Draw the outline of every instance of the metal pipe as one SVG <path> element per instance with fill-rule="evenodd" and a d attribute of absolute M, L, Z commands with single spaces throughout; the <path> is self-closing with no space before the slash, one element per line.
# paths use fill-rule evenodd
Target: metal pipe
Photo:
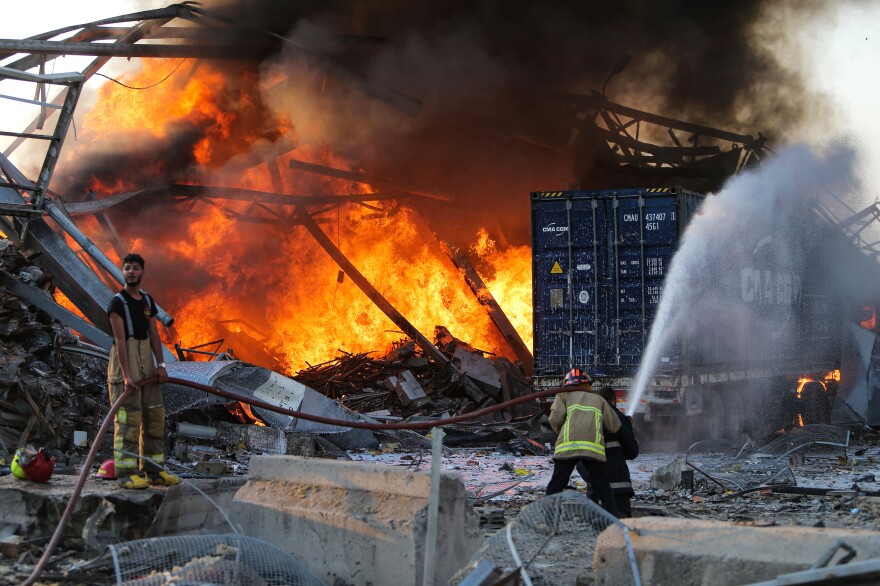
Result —
<path fill-rule="evenodd" d="M 599 286 L 598 230 L 597 219 L 597 212 L 598 202 L 595 197 L 591 199 L 592 217 L 593 245 L 593 269 L 594 295 L 593 299 L 594 307 L 594 366 L 598 366 L 599 362 L 599 298 L 598 294 Z"/>
<path fill-rule="evenodd" d="M 641 291 L 641 304 L 642 308 L 641 331 L 642 340 L 641 345 L 642 350 L 644 350 L 647 342 L 648 333 L 647 326 L 645 280 L 645 274 L 647 270 L 645 254 L 645 244 L 644 233 L 645 215 L 644 211 L 645 207 L 645 203 L 643 197 L 639 194 L 638 203 L 640 220 L 639 221 L 640 261 Z"/>
<path fill-rule="evenodd" d="M 443 438 L 445 434 L 442 428 L 437 427 L 431 430 L 432 440 L 432 450 L 431 475 L 429 496 L 424 568 L 422 583 L 426 586 L 433 586 L 435 581 L 435 569 L 437 540 L 439 524 L 440 491 Z"/>
<path fill-rule="evenodd" d="M 54 202 L 46 202 L 45 209 L 53 220 L 68 234 L 76 241 L 79 246 L 119 283 L 124 285 L 124 280 L 120 269 L 93 243 L 87 238 Z M 170 327 L 175 319 L 157 305 L 158 312 L 157 317 L 166 327 Z"/>
<path fill-rule="evenodd" d="M 566 270 L 567 286 L 567 298 L 569 318 L 568 320 L 569 352 L 569 368 L 573 368 L 577 366 L 574 362 L 574 342 L 575 332 L 574 309 L 573 286 L 572 279 L 573 269 L 573 254 L 572 250 L 573 246 L 572 235 L 573 230 L 571 217 L 572 201 L 569 195 L 565 202 L 566 210 L 567 232 L 567 261 L 568 265 Z"/>
<path fill-rule="evenodd" d="M 213 439 L 217 437 L 218 430 L 214 427 L 192 424 L 184 422 L 178 422 L 176 425 L 177 434 L 192 437 L 206 439 Z"/>

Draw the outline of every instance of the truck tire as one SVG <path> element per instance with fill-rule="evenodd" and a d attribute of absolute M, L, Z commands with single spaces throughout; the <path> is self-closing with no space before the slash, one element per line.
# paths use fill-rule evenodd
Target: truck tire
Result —
<path fill-rule="evenodd" d="M 720 395 L 717 390 L 707 390 L 703 392 L 702 403 L 702 411 L 700 415 L 691 418 L 690 433 L 690 443 L 706 440 L 720 440 L 724 435 L 724 412 L 725 408 Z"/>
<path fill-rule="evenodd" d="M 804 387 L 801 394 L 801 412 L 803 419 L 804 425 L 817 424 L 830 424 L 832 407 L 832 400 L 825 390 L 821 383 L 807 383 Z"/>
<path fill-rule="evenodd" d="M 724 405 L 724 437 L 738 443 L 745 430 L 746 419 L 745 412 L 745 401 L 742 395 L 736 391 L 740 390 L 735 388 L 725 393 L 723 401 Z"/>

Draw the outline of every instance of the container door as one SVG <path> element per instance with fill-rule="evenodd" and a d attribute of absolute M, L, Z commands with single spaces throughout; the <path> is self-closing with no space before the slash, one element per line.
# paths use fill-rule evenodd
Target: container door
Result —
<path fill-rule="evenodd" d="M 613 316 L 609 316 L 611 326 L 608 339 L 607 363 L 619 367 L 620 372 L 634 372 L 640 362 L 661 295 L 664 279 L 678 242 L 678 212 L 677 199 L 673 196 L 646 194 L 641 196 L 616 198 L 611 203 L 609 214 L 613 234 L 610 278 L 614 280 Z"/>
<path fill-rule="evenodd" d="M 560 375 L 573 366 L 589 367 L 595 363 L 596 284 L 595 249 L 595 212 L 592 200 L 565 200 L 538 200 L 533 202 L 533 284 L 535 373 L 543 375 Z"/>

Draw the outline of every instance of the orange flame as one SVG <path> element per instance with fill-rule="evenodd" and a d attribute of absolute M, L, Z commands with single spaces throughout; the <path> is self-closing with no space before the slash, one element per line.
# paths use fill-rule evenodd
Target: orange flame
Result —
<path fill-rule="evenodd" d="M 223 337 L 218 321 L 241 319 L 266 334 L 265 349 L 287 373 L 336 356 L 340 349 L 353 352 L 386 351 L 402 334 L 350 279 L 337 280 L 339 268 L 295 219 L 253 224 L 236 218 L 247 214 L 246 203 L 217 200 L 198 203 L 199 214 L 181 230 L 167 230 L 156 240 L 138 233 L 128 244 L 174 268 L 173 275 L 160 275 L 167 288 L 156 296 L 176 318 L 175 327 L 184 348 Z M 139 176 L 160 183 L 205 183 L 277 193 L 368 193 L 371 187 L 340 180 L 298 175 L 287 170 L 290 157 L 346 169 L 352 165 L 325 149 L 302 145 L 285 154 L 256 157 L 252 163 L 233 168 L 225 163 L 245 158 L 258 141 L 266 142 L 295 135 L 293 123 L 258 108 L 260 87 L 255 77 L 231 90 L 224 85 L 228 76 L 205 62 L 183 87 L 175 78 L 150 90 L 132 91 L 110 83 L 101 88 L 97 106 L 86 116 L 82 142 L 114 139 L 143 157 L 142 140 L 168 138 L 183 127 L 198 129 L 189 154 L 193 164 L 169 177 L 164 167 L 171 155 L 152 151 Z M 509 348 L 460 276 L 418 229 L 414 210 L 395 204 L 372 202 L 368 205 L 346 204 L 316 216 L 326 234 L 375 287 L 420 331 L 430 337 L 435 325 L 445 325 L 453 335 L 487 351 L 513 358 Z M 498 248 L 482 230 L 475 249 L 488 276 L 487 285 L 525 341 L 531 347 L 531 256 L 528 247 Z M 102 195 L 138 189 L 122 168 L 116 176 L 93 178 L 89 187 Z M 124 80 L 130 85 L 148 85 L 174 65 L 158 60 L 145 63 L 142 71 Z M 187 277 L 198 273 L 200 284 Z"/>

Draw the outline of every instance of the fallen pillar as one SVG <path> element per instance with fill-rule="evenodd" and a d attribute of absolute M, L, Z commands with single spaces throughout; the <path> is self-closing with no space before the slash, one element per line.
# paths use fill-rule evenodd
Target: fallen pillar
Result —
<path fill-rule="evenodd" d="M 810 528 L 799 526 L 778 526 L 762 527 L 739 525 L 715 521 L 646 517 L 622 521 L 630 528 L 629 534 L 643 586 L 670 584 L 731 586 L 771 580 L 779 575 L 809 569 L 836 545 L 840 539 L 857 553 L 852 563 L 880 557 L 880 532 L 829 528 Z M 597 585 L 631 583 L 632 572 L 622 529 L 612 525 L 600 534 L 596 544 L 593 565 L 593 574 Z M 848 552 L 842 549 L 835 552 L 828 565 L 833 566 Z"/>
<path fill-rule="evenodd" d="M 326 583 L 366 584 L 423 584 L 430 477 L 427 473 L 365 463 L 307 459 L 288 456 L 258 456 L 250 460 L 248 483 L 237 492 L 230 509 L 231 520 L 242 527 L 244 534 L 267 541 L 294 555 Z M 444 528 L 438 538 L 432 584 L 444 584 L 467 561 L 480 542 L 478 516 L 467 503 L 465 487 L 457 475 L 443 471 L 440 480 L 440 527 Z"/>

